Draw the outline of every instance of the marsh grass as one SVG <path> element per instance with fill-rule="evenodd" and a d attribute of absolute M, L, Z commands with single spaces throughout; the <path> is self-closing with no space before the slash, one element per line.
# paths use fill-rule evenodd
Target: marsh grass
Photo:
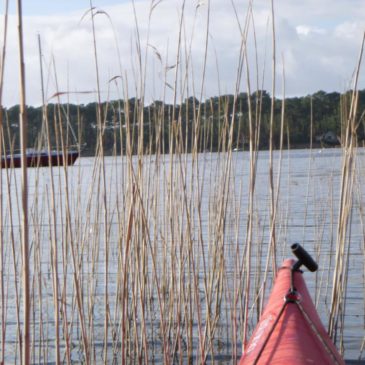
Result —
<path fill-rule="evenodd" d="M 362 176 L 355 168 L 356 160 L 357 92 L 356 75 L 352 100 L 343 101 L 343 133 L 341 186 L 337 186 L 336 171 L 326 178 L 327 190 L 321 187 L 313 171 L 314 151 L 310 151 L 306 178 L 304 211 L 293 212 L 290 190 L 295 188 L 289 151 L 282 150 L 285 134 L 290 142 L 290 131 L 285 119 L 285 97 L 279 115 L 274 110 L 276 68 L 275 49 L 275 28 L 272 20 L 272 98 L 270 134 L 276 122 L 280 124 L 280 150 L 276 154 L 272 145 L 265 160 L 258 151 L 261 127 L 262 90 L 252 97 L 252 89 L 261 90 L 265 71 L 258 68 L 257 48 L 253 50 L 256 58 L 256 70 L 250 69 L 248 39 L 256 36 L 251 1 L 243 25 L 237 20 L 241 36 L 233 109 L 237 110 L 238 94 L 244 87 L 247 92 L 247 115 L 242 116 L 248 131 L 247 151 L 237 154 L 232 151 L 239 144 L 233 133 L 237 120 L 235 113 L 229 115 L 229 98 L 218 97 L 218 137 L 209 122 L 209 113 L 201 107 L 209 58 L 210 2 L 196 9 L 195 16 L 206 19 L 204 54 L 200 70 L 193 62 L 191 52 L 193 34 L 189 37 L 184 19 L 186 2 L 181 3 L 179 25 L 173 81 L 167 82 L 168 62 L 149 41 L 150 24 L 142 35 L 135 12 L 137 66 L 135 72 L 135 86 L 123 70 L 111 81 L 122 101 L 101 103 L 99 74 L 103 68 L 98 61 L 98 36 L 94 24 L 96 17 L 111 17 L 95 8 L 90 0 L 90 9 L 82 19 L 90 22 L 93 41 L 97 108 L 95 112 L 98 134 L 94 158 L 81 158 L 75 166 L 36 168 L 28 170 L 27 206 L 22 205 L 20 171 L 8 167 L 1 170 L 1 193 L 1 358 L 3 362 L 36 363 L 139 363 L 236 363 L 260 315 L 280 260 L 289 255 L 292 218 L 300 221 L 297 234 L 323 267 L 311 285 L 315 302 L 323 317 L 329 321 L 329 332 L 343 353 L 346 349 L 346 296 L 349 285 L 349 261 L 363 262 L 365 240 L 361 241 L 361 254 L 354 258 L 351 242 L 351 228 L 354 215 L 360 212 L 361 226 L 364 232 L 361 183 Z M 43 97 L 43 142 L 51 152 L 49 125 L 55 126 L 57 148 L 67 154 L 71 131 L 65 127 L 69 119 L 68 110 L 61 102 L 62 93 L 56 89 L 53 121 L 48 119 L 47 97 Z M 158 117 L 155 126 L 145 117 L 145 102 L 149 57 L 157 57 L 165 71 L 161 106 L 152 110 Z M 105 157 L 104 142 L 108 111 L 112 110 L 115 123 L 113 156 Z M 0 146 L 12 145 L 12 136 L 2 123 Z M 20 217 L 29 212 L 29 247 L 23 246 L 25 224 Z M 173 103 L 170 114 L 165 115 L 166 95 L 169 88 L 173 88 Z M 161 1 L 150 1 L 150 21 Z M 133 88 L 138 103 L 130 104 L 129 92 Z M 59 78 L 54 59 L 51 78 Z M 213 138 L 218 138 L 218 151 L 212 150 Z M 21 278 L 25 263 L 30 264 L 28 273 Z M 168 125 L 168 147 L 163 135 Z M 195 74 L 201 75 L 201 83 L 196 85 Z M 191 116 L 191 120 L 184 124 L 183 115 Z M 359 207 L 354 209 L 354 191 Z M 29 341 L 22 340 L 29 329 Z M 182 103 L 192 95 L 192 103 Z M 41 70 L 44 57 L 40 49 Z M 312 108 L 308 120 L 313 124 Z M 146 128 L 151 139 L 146 143 Z M 364 288 L 364 276 L 359 285 Z"/>

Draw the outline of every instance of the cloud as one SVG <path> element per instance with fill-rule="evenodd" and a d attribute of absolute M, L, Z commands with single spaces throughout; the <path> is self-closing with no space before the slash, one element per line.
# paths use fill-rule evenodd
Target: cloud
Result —
<path fill-rule="evenodd" d="M 177 65 L 178 100 L 193 94 L 203 98 L 223 93 L 234 93 L 242 41 L 241 33 L 245 26 L 247 18 L 248 2 L 241 0 L 212 0 L 209 14 L 206 2 L 186 1 L 181 32 L 179 27 L 182 13 L 182 0 L 161 1 L 151 12 L 151 0 L 135 1 L 136 20 L 131 2 L 110 6 L 104 6 L 95 17 L 96 37 L 100 84 L 102 99 L 115 99 L 127 92 L 130 97 L 140 93 L 140 85 L 144 85 L 147 100 L 160 99 L 173 100 L 173 92 L 170 87 L 174 85 Z M 306 95 L 321 89 L 328 91 L 337 90 L 342 91 L 351 78 L 356 64 L 363 32 L 365 28 L 365 20 L 361 15 L 365 13 L 365 4 L 359 0 L 304 0 L 300 2 L 282 0 L 275 5 L 275 17 L 277 68 L 277 94 L 281 94 L 281 74 L 284 63 L 287 95 Z M 97 82 L 90 12 L 86 9 L 49 16 L 24 16 L 25 48 L 28 104 L 41 105 L 41 93 L 37 35 L 41 35 L 47 96 L 49 100 L 58 90 L 72 92 L 61 101 L 88 102 L 97 100 Z M 256 0 L 253 4 L 253 15 L 248 24 L 247 53 L 252 90 L 260 86 L 262 82 L 267 90 L 271 91 L 271 16 L 270 1 Z M 4 104 L 9 106 L 18 103 L 18 54 L 15 16 L 10 16 L 5 71 Z M 247 74 L 243 72 L 240 89 L 245 92 Z M 361 75 L 360 88 L 365 86 L 365 77 Z M 122 76 L 115 82 L 108 82 L 116 76 Z M 259 76 L 259 84 L 255 83 L 257 72 Z M 209 30 L 207 39 L 208 14 L 209 18 Z M 89 94 L 76 93 L 87 90 Z M 176 66 L 178 52 L 180 56 Z"/>
<path fill-rule="evenodd" d="M 355 41 L 360 33 L 365 30 L 364 28 L 364 24 L 361 24 L 355 21 L 353 22 L 346 21 L 336 26 L 334 30 L 334 36 L 340 40 L 347 41 Z"/>
<path fill-rule="evenodd" d="M 326 30 L 323 28 L 310 26 L 308 25 L 297 25 L 296 28 L 297 34 L 301 36 L 311 36 L 322 35 L 326 34 Z"/>

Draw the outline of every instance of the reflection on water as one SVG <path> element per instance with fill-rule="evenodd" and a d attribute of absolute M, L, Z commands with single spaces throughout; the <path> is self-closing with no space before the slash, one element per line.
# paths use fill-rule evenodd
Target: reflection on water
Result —
<path fill-rule="evenodd" d="M 53 194 L 49 168 L 29 170 L 30 191 L 29 196 L 30 213 L 33 362 L 55 361 L 55 289 L 57 284 L 60 327 L 60 351 L 62 359 L 77 362 L 85 361 L 85 345 L 89 348 L 90 361 L 100 364 L 106 355 L 108 363 L 119 363 L 123 352 L 128 362 L 139 362 L 148 353 L 148 363 L 164 363 L 164 347 L 175 360 L 200 362 L 203 352 L 208 363 L 232 363 L 232 356 L 240 354 L 243 334 L 247 248 L 247 226 L 249 206 L 249 153 L 236 151 L 233 155 L 208 153 L 197 156 L 149 156 L 141 159 L 105 158 L 105 181 L 101 165 L 92 158 L 82 158 L 65 172 L 64 168 L 54 168 Z M 341 177 L 341 149 L 301 150 L 283 152 L 280 181 L 277 177 L 279 153 L 275 153 L 275 185 L 280 184 L 276 222 L 277 258 L 278 264 L 290 254 L 290 243 L 299 242 L 316 257 L 320 267 L 318 273 L 305 273 L 305 278 L 323 321 L 327 326 L 331 304 L 331 295 Z M 2 332 L 5 343 L 5 359 L 9 362 L 19 362 L 20 351 L 18 322 L 22 323 L 21 305 L 20 206 L 20 170 L 2 171 L 2 193 L 4 257 L 3 272 L 3 314 L 6 324 Z M 357 169 L 350 229 L 348 235 L 348 279 L 343 310 L 338 321 L 337 346 L 343 346 L 346 358 L 358 358 L 364 335 L 364 237 L 362 224 L 364 191 L 362 168 L 364 153 L 361 149 L 357 155 Z M 267 152 L 259 152 L 254 198 L 249 307 L 249 331 L 254 328 L 260 307 L 270 231 L 269 227 L 270 199 Z M 272 278 L 270 270 L 264 293 L 267 297 Z M 54 270 L 56 248 L 58 275 Z M 88 341 L 83 340 L 83 329 Z"/>

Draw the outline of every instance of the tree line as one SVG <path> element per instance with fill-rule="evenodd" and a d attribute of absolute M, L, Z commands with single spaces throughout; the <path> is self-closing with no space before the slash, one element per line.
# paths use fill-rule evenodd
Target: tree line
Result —
<path fill-rule="evenodd" d="M 86 105 L 62 104 L 51 104 L 46 107 L 27 107 L 28 130 L 28 146 L 38 148 L 46 148 L 48 135 L 52 148 L 75 148 L 82 145 L 82 156 L 93 156 L 101 142 L 105 155 L 124 153 L 129 149 L 132 154 L 143 149 L 142 153 L 165 153 L 178 149 L 184 152 L 209 150 L 218 151 L 229 148 L 236 149 L 246 149 L 251 138 L 259 149 L 267 149 L 270 141 L 270 123 L 272 99 L 268 92 L 260 90 L 249 95 L 245 93 L 212 97 L 201 102 L 195 97 L 187 98 L 176 106 L 158 101 L 146 106 L 144 100 L 135 98 L 105 102 L 101 105 L 90 103 Z M 275 98 L 272 137 L 273 148 L 278 148 L 282 142 L 283 148 L 302 148 L 326 143 L 324 136 L 330 132 L 340 142 L 342 133 L 350 107 L 351 91 L 344 93 L 319 91 L 313 94 L 301 97 L 290 97 L 283 100 Z M 19 105 L 3 109 L 3 132 L 6 151 L 19 149 Z M 365 90 L 360 90 L 358 96 L 358 132 L 359 140 L 363 140 L 364 132 L 363 113 L 365 109 Z"/>

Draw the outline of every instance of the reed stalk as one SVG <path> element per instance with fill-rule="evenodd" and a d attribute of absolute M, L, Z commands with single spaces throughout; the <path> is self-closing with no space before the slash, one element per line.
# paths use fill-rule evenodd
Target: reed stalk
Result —
<path fill-rule="evenodd" d="M 358 63 L 355 71 L 353 88 L 349 113 L 346 124 L 344 147 L 344 153 L 342 167 L 340 198 L 338 220 L 336 250 L 335 265 L 333 277 L 333 286 L 331 298 L 331 309 L 329 319 L 328 331 L 331 337 L 336 341 L 337 335 L 338 322 L 342 314 L 345 298 L 347 263 L 349 244 L 347 236 L 350 228 L 353 198 L 353 191 L 355 172 L 355 166 L 357 126 L 357 118 L 358 94 L 357 87 L 365 40 L 365 33 L 362 41 Z"/>
<path fill-rule="evenodd" d="M 98 140 L 99 152 L 101 161 L 102 181 L 102 186 L 104 226 L 104 239 L 105 261 L 105 292 L 104 299 L 105 311 L 104 334 L 104 363 L 107 364 L 108 352 L 108 348 L 109 318 L 109 296 L 108 292 L 109 278 L 109 251 L 108 222 L 108 207 L 107 200 L 105 168 L 104 151 L 104 142 L 103 138 L 105 121 L 103 117 L 100 94 L 100 87 L 99 66 L 96 37 L 94 13 L 92 0 L 90 0 L 91 22 L 92 26 L 93 44 L 95 67 L 97 97 L 98 103 L 97 112 Z"/>
<path fill-rule="evenodd" d="M 269 154 L 270 157 L 269 162 L 269 183 L 271 199 L 270 208 L 270 238 L 269 251 L 272 258 L 272 267 L 275 275 L 277 270 L 276 263 L 276 244 L 275 221 L 275 192 L 274 183 L 273 160 L 273 134 L 275 111 L 276 82 L 276 42 L 275 25 L 274 2 L 275 1 L 271 0 L 271 14 L 272 36 L 272 89 L 271 102 L 270 121 Z"/>
<path fill-rule="evenodd" d="M 0 273 L 1 277 L 0 282 L 1 308 L 1 362 L 4 363 L 5 351 L 6 334 L 5 305 L 5 284 L 4 280 L 5 276 L 4 273 L 5 269 L 4 262 L 4 246 L 3 223 L 3 175 L 1 171 L 0 176 Z M 3 105 L 2 101 L 4 80 L 4 75 L 6 55 L 7 34 L 8 24 L 8 17 L 9 1 L 7 0 L 4 3 L 4 23 L 2 48 L 0 64 L 0 160 L 5 154 L 3 143 Z"/>
<path fill-rule="evenodd" d="M 31 348 L 30 337 L 30 311 L 31 307 L 30 292 L 30 281 L 31 283 L 29 264 L 30 259 L 29 244 L 28 210 L 28 187 L 26 155 L 27 143 L 27 138 L 26 134 L 27 130 L 27 116 L 26 111 L 25 76 L 24 53 L 23 39 L 22 8 L 22 0 L 17 0 L 18 29 L 19 54 L 20 92 L 20 110 L 19 114 L 20 128 L 20 133 L 22 176 L 22 189 L 21 193 L 22 197 L 22 273 L 23 295 L 23 314 L 24 318 L 23 339 L 24 346 L 23 357 L 23 364 L 28 365 L 30 362 L 30 352 Z"/>

